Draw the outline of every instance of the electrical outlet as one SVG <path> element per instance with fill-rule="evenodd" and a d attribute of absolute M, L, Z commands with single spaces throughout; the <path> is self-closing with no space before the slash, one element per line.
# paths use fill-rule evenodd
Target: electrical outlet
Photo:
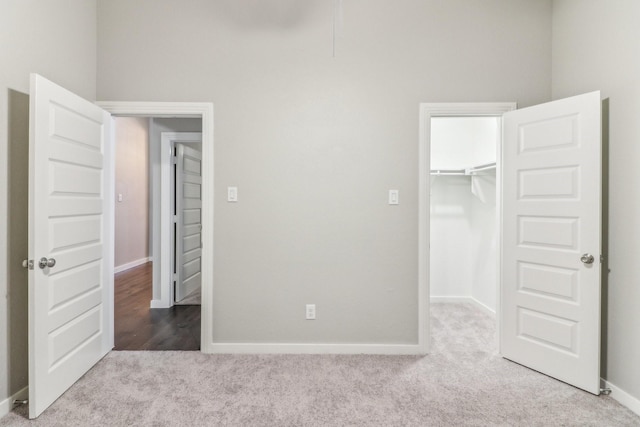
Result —
<path fill-rule="evenodd" d="M 306 307 L 306 319 L 309 320 L 315 320 L 316 318 L 316 308 L 315 304 L 307 304 Z"/>

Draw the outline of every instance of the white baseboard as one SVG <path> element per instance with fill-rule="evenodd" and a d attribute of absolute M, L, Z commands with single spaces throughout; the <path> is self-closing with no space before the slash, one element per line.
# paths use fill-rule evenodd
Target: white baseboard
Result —
<path fill-rule="evenodd" d="M 202 351 L 207 353 L 218 354 L 361 354 L 384 355 L 425 355 L 426 353 L 422 347 L 417 344 L 325 344 L 304 344 L 270 343 L 261 344 L 251 343 L 209 343 Z"/>
<path fill-rule="evenodd" d="M 497 317 L 496 316 L 496 310 L 492 309 L 483 303 L 479 301 L 472 297 L 472 301 L 475 305 L 493 318 Z"/>
<path fill-rule="evenodd" d="M 16 400 L 24 400 L 28 399 L 28 386 L 13 394 L 13 395 L 2 401 L 0 401 L 0 418 L 5 416 L 14 408 L 13 402 Z"/>
<path fill-rule="evenodd" d="M 150 308 L 154 309 L 157 308 L 170 308 L 171 306 L 169 303 L 164 301 L 160 299 L 152 299 L 150 303 Z"/>
<path fill-rule="evenodd" d="M 430 296 L 430 303 L 465 303 L 472 304 L 479 308 L 487 314 L 495 318 L 496 312 L 484 304 L 472 297 L 464 296 Z"/>
<path fill-rule="evenodd" d="M 150 257 L 145 257 L 147 258 L 143 258 L 127 263 L 123 264 L 114 268 L 114 273 L 118 273 L 127 270 L 144 264 L 152 260 Z"/>
<path fill-rule="evenodd" d="M 430 296 L 430 303 L 473 303 L 474 301 L 472 297 L 464 296 Z"/>
<path fill-rule="evenodd" d="M 640 415 L 640 399 L 637 398 L 629 394 L 625 391 L 616 386 L 607 380 L 601 379 L 601 383 L 603 388 L 607 388 L 611 389 L 611 393 L 609 396 L 638 415 Z"/>

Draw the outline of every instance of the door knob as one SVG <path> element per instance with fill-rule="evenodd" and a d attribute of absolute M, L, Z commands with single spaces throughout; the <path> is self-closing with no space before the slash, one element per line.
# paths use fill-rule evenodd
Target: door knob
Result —
<path fill-rule="evenodd" d="M 582 255 L 580 259 L 582 263 L 587 264 L 593 264 L 594 260 L 594 256 L 590 254 L 586 253 Z"/>
<path fill-rule="evenodd" d="M 51 258 L 47 259 L 46 257 L 42 257 L 39 261 L 39 263 L 38 264 L 41 269 L 48 267 L 50 268 L 55 266 L 56 262 L 57 261 L 53 258 Z"/>

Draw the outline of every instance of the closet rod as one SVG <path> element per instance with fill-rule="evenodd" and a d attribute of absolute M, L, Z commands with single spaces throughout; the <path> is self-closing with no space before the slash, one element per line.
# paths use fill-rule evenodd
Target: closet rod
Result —
<path fill-rule="evenodd" d="M 464 169 L 439 169 L 437 170 L 431 170 L 430 173 L 432 175 L 466 175 L 466 170 Z"/>
<path fill-rule="evenodd" d="M 489 163 L 465 169 L 465 173 L 469 175 L 475 174 L 479 172 L 487 171 L 496 169 L 496 162 L 491 162 L 493 163 Z"/>

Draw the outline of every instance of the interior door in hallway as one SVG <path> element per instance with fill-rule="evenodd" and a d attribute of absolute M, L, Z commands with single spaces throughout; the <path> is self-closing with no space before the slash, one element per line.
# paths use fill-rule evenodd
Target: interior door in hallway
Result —
<path fill-rule="evenodd" d="M 32 73 L 30 93 L 29 198 L 29 273 L 29 418 L 36 418 L 113 347 L 113 308 L 110 294 L 113 279 L 112 220 L 109 201 L 112 191 L 110 115 L 102 109 L 38 75 Z"/>
<path fill-rule="evenodd" d="M 595 394 L 600 394 L 601 216 L 601 101 L 599 91 L 503 114 L 504 116 L 503 174 L 501 324 L 501 350 L 504 357 Z"/>
<path fill-rule="evenodd" d="M 201 212 L 202 206 L 201 189 L 202 185 L 201 168 L 202 163 L 201 152 L 179 142 L 176 146 L 176 207 L 175 230 L 176 241 L 175 272 L 175 301 L 180 302 L 186 297 L 200 289 L 201 285 Z"/>

